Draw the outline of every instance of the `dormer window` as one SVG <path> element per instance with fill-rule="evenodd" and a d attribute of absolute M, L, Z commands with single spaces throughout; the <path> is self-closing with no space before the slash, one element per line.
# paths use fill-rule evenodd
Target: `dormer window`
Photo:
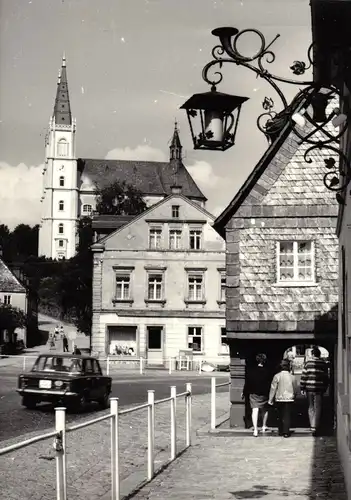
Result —
<path fill-rule="evenodd" d="M 68 142 L 64 139 L 60 139 L 57 145 L 57 155 L 62 157 L 64 156 L 68 156 Z"/>
<path fill-rule="evenodd" d="M 172 208 L 172 218 L 179 218 L 179 208 L 181 208 L 177 205 L 173 205 Z"/>
<path fill-rule="evenodd" d="M 84 215 L 91 215 L 93 210 L 92 205 L 88 204 L 84 204 L 82 208 L 82 211 Z"/>

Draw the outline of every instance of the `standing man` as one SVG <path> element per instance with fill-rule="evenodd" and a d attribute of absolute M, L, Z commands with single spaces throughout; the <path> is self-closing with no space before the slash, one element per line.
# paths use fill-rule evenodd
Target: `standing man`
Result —
<path fill-rule="evenodd" d="M 307 396 L 308 402 L 308 413 L 310 424 L 312 434 L 315 436 L 319 429 L 322 409 L 323 396 L 327 389 L 329 384 L 328 367 L 325 361 L 321 357 L 321 351 L 316 345 L 312 349 L 312 357 L 306 362 L 302 372 L 300 384 L 301 394 Z"/>
<path fill-rule="evenodd" d="M 69 350 L 68 341 L 67 337 L 63 332 L 63 338 L 62 336 L 63 344 L 63 350 L 64 352 L 68 352 Z"/>

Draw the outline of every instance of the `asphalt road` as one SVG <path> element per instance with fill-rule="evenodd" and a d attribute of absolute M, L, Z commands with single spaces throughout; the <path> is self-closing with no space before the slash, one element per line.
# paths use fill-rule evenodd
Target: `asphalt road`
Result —
<path fill-rule="evenodd" d="M 44 431 L 54 426 L 54 415 L 53 406 L 46 404 L 42 404 L 35 410 L 29 410 L 21 406 L 21 397 L 16 393 L 17 375 L 2 373 L 0 387 L 0 442 L 12 438 L 31 432 L 39 430 Z M 199 375 L 170 376 L 166 375 L 152 377 L 146 376 L 142 377 L 125 375 L 113 381 L 112 392 L 111 396 L 119 398 L 120 406 L 128 407 L 135 404 L 141 404 L 147 402 L 147 390 L 155 390 L 155 400 L 170 396 L 170 386 L 175 385 L 178 393 L 185 391 L 185 383 L 192 382 L 193 395 L 210 393 L 211 376 Z M 99 416 L 100 411 L 98 406 L 92 403 L 81 414 L 67 414 L 67 423 L 77 422 L 81 419 L 91 415 L 91 418 Z M 217 379 L 219 384 L 228 380 L 225 376 Z M 223 392 L 228 392 L 228 386 L 216 390 Z"/>

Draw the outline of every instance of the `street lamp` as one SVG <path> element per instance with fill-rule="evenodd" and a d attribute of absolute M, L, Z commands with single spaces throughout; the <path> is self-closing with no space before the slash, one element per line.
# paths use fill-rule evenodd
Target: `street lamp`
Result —
<path fill-rule="evenodd" d="M 217 92 L 216 87 L 213 85 L 210 92 L 195 94 L 180 107 L 186 109 L 192 137 L 194 145 L 194 149 L 221 150 L 223 151 L 231 147 L 235 144 L 235 138 L 238 121 L 242 104 L 249 99 L 245 97 L 233 96 L 228 94 Z M 199 131 L 194 123 L 199 115 L 200 118 Z"/>
<path fill-rule="evenodd" d="M 324 176 L 324 182 L 327 188 L 334 191 L 342 191 L 351 179 L 351 164 L 339 147 L 339 141 L 348 127 L 348 116 L 340 112 L 338 106 L 330 110 L 330 102 L 337 97 L 341 99 L 341 93 L 336 86 L 313 81 L 294 80 L 274 75 L 265 66 L 275 61 L 275 54 L 270 48 L 279 37 L 279 33 L 268 45 L 263 34 L 255 29 L 245 29 L 241 31 L 232 27 L 221 27 L 212 31 L 213 35 L 219 38 L 220 44 L 215 46 L 212 51 L 212 60 L 203 67 L 202 76 L 205 82 L 211 86 L 211 91 L 194 95 L 180 107 L 186 110 L 195 149 L 218 150 L 224 151 L 234 146 L 241 106 L 248 98 L 217 92 L 217 85 L 224 79 L 220 70 L 225 62 L 245 67 L 270 84 L 280 99 L 283 109 L 278 112 L 274 110 L 275 105 L 272 97 L 266 97 L 262 104 L 264 111 L 257 119 L 257 126 L 265 135 L 269 142 L 273 142 L 287 125 L 292 129 L 301 141 L 309 145 L 304 154 L 306 162 L 312 163 L 311 154 L 316 149 L 329 151 L 331 155 L 340 157 L 342 166 L 331 157 L 325 160 L 325 165 L 328 171 Z M 259 41 L 258 51 L 252 55 L 245 55 L 239 51 L 238 44 L 241 37 L 248 34 L 254 35 Z M 290 68 L 294 75 L 301 76 L 313 65 L 312 52 L 314 48 L 312 43 L 307 52 L 309 65 L 302 61 L 294 61 Z M 289 104 L 277 82 L 299 86 L 300 88 L 293 100 Z"/>

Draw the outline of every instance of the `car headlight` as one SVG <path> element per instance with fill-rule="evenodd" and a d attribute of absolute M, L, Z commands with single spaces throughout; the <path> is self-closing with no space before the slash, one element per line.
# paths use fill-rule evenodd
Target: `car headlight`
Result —
<path fill-rule="evenodd" d="M 61 387 L 65 384 L 64 383 L 63 381 L 55 381 L 54 383 L 55 387 L 61 388 L 59 387 Z"/>

